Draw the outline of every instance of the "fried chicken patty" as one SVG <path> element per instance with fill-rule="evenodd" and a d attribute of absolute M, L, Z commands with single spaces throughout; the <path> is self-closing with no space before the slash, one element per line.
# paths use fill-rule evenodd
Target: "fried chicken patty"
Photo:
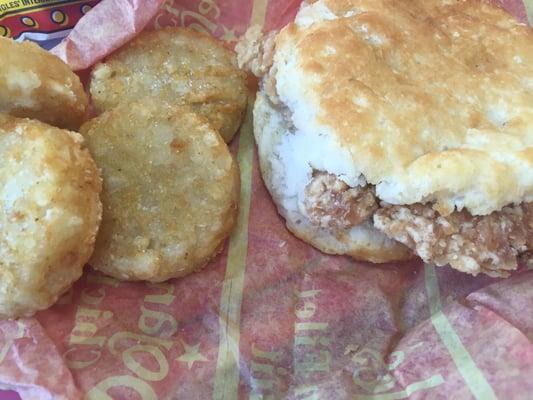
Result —
<path fill-rule="evenodd" d="M 324 228 L 337 228 L 344 229 L 361 224 L 370 219 L 374 212 L 378 209 L 378 204 L 372 187 L 364 187 L 350 188 L 346 183 L 338 179 L 334 175 L 321 172 L 316 172 L 305 190 L 306 197 L 304 202 L 307 214 L 312 222 Z"/>
<path fill-rule="evenodd" d="M 504 277 L 517 268 L 519 257 L 533 249 L 533 203 L 509 206 L 485 216 L 473 216 L 467 210 L 456 211 L 447 216 L 440 215 L 431 204 L 419 204 L 400 206 L 380 205 L 372 185 L 352 189 L 335 175 L 322 172 L 315 172 L 305 191 L 305 211 L 310 220 L 317 225 L 334 230 L 343 229 L 373 220 L 375 227 L 391 238 L 405 245 L 414 251 L 426 262 L 432 262 L 439 266 L 449 265 L 458 270 L 474 275 L 482 273 L 495 277 Z"/>
<path fill-rule="evenodd" d="M 442 216 L 429 205 L 416 204 L 409 206 L 387 206 L 378 210 L 374 216 L 374 225 L 388 236 L 406 245 L 415 251 L 425 262 L 432 262 L 439 266 L 449 265 L 458 270 L 474 275 L 481 272 L 494 277 L 504 277 L 517 268 L 519 256 L 533 249 L 533 203 L 525 203 L 517 206 L 510 206 L 486 216 L 473 216 L 466 211 L 457 211 L 447 216 Z"/>

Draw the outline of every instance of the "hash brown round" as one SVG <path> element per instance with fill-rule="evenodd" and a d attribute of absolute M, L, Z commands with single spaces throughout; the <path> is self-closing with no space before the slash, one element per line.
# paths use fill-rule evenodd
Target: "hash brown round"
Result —
<path fill-rule="evenodd" d="M 30 316 L 36 311 L 47 308 L 81 276 L 83 268 L 93 250 L 96 235 L 101 218 L 102 207 L 99 198 L 101 183 L 98 170 L 88 151 L 83 146 L 83 138 L 77 133 L 62 130 L 37 121 L 0 114 L 0 225 L 0 313 L 1 317 L 17 317 Z"/>
<path fill-rule="evenodd" d="M 84 125 L 81 130 L 95 159 L 102 171 L 104 182 L 102 197 L 104 209 L 102 226 L 90 264 L 95 268 L 118 279 L 125 280 L 159 282 L 186 275 L 204 266 L 219 250 L 235 224 L 239 191 L 239 178 L 237 166 L 221 136 L 204 120 L 186 108 L 146 99 L 142 102 L 120 105 Z"/>
<path fill-rule="evenodd" d="M 19 117 L 33 118 L 64 129 L 77 130 L 86 119 L 88 111 L 88 98 L 79 79 L 62 60 L 30 42 L 17 43 L 13 40 L 0 37 L 0 111 Z"/>
<path fill-rule="evenodd" d="M 188 28 L 165 28 L 160 30 L 143 33 L 96 66 L 92 73 L 90 89 L 96 112 L 100 113 L 110 109 L 123 102 L 132 102 L 147 96 L 155 97 L 173 104 L 189 105 L 198 113 L 206 118 L 228 143 L 231 140 L 241 124 L 247 101 L 246 74 L 238 69 L 235 55 L 214 38 Z"/>

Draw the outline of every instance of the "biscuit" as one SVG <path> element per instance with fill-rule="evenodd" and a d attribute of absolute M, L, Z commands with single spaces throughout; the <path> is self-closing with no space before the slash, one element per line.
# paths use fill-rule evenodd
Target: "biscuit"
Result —
<path fill-rule="evenodd" d="M 533 44 L 533 32 L 496 6 L 473 0 L 447 2 L 440 0 L 321 0 L 303 9 L 294 24 L 283 30 L 276 39 L 276 51 L 271 72 L 279 102 L 288 106 L 295 128 L 308 134 L 328 136 L 339 149 L 339 172 L 354 184 L 362 175 L 368 184 L 375 185 L 378 198 L 392 204 L 411 204 L 430 201 L 443 215 L 465 208 L 474 215 L 487 215 L 509 204 L 533 200 Z"/>

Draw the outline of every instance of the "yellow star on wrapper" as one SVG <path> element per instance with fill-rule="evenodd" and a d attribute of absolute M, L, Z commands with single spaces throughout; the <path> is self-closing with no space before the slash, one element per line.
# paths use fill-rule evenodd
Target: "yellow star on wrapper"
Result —
<path fill-rule="evenodd" d="M 235 34 L 235 29 L 229 29 L 224 26 L 222 26 L 224 32 L 222 36 L 222 40 L 228 43 L 235 42 L 237 41 L 237 38 Z"/>
<path fill-rule="evenodd" d="M 190 370 L 195 362 L 205 362 L 210 361 L 199 351 L 200 343 L 196 344 L 197 345 L 191 346 L 187 345 L 182 339 L 181 342 L 184 347 L 185 352 L 176 360 L 187 363 Z"/>

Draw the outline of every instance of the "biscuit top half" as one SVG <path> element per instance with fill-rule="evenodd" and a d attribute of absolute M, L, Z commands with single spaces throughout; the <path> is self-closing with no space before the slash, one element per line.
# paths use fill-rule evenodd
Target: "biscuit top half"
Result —
<path fill-rule="evenodd" d="M 377 194 L 384 201 L 395 204 L 411 204 L 419 202 L 434 202 L 437 210 L 443 214 L 465 208 L 475 215 L 488 214 L 509 204 L 533 201 L 533 31 L 500 9 L 480 1 L 410 0 L 320 0 L 302 7 L 294 23 L 284 28 L 276 38 L 273 63 L 268 75 L 274 86 L 277 101 L 287 107 L 296 130 L 331 138 L 339 152 L 348 154 L 350 166 L 344 175 L 356 181 L 376 185 Z"/>

